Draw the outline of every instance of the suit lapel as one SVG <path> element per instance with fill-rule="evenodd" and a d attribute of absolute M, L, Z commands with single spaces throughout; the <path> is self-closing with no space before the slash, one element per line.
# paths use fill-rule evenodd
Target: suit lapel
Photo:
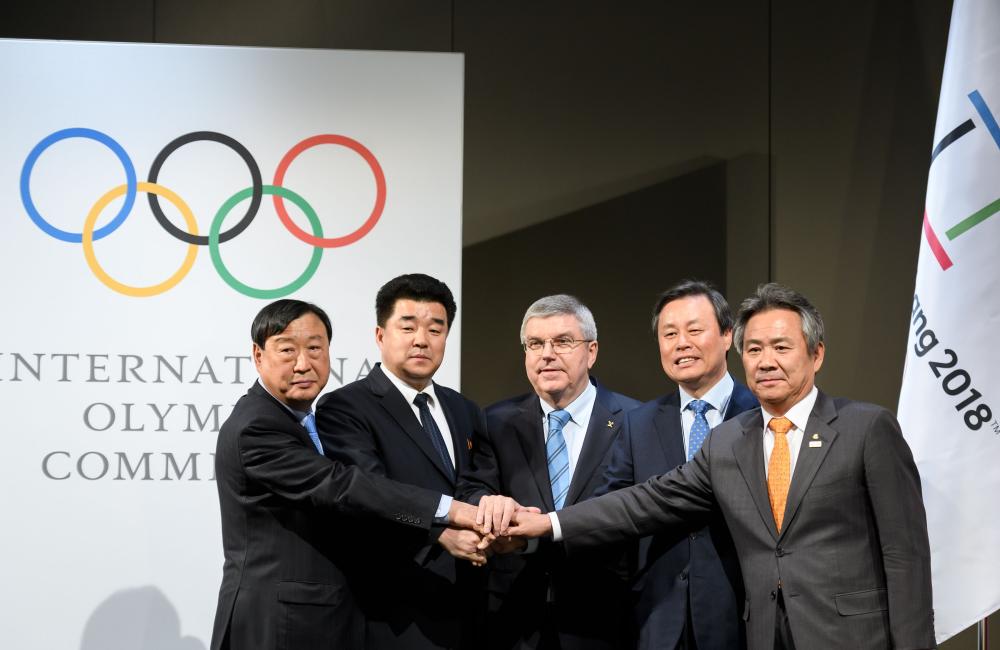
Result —
<path fill-rule="evenodd" d="M 665 463 L 662 467 L 673 468 L 685 463 L 686 458 L 684 450 L 681 417 L 679 407 L 680 401 L 679 392 L 675 391 L 665 398 L 653 420 L 656 433 L 656 437 L 663 452 Z"/>
<path fill-rule="evenodd" d="M 621 426 L 621 407 L 612 394 L 599 386 L 585 436 L 583 446 L 575 468 L 564 505 L 571 505 L 577 501 L 614 440 Z"/>
<path fill-rule="evenodd" d="M 763 451 L 763 418 L 759 409 L 743 422 L 743 437 L 733 445 L 734 456 L 753 500 L 765 525 L 773 537 L 777 540 L 778 534 L 767 491 L 766 478 L 764 470 Z"/>
<path fill-rule="evenodd" d="M 465 469 L 470 432 L 458 424 L 456 415 L 462 406 L 455 403 L 451 397 L 442 390 L 440 386 L 435 385 L 435 391 L 446 419 L 451 433 L 456 464 L 455 471 L 456 477 Z"/>
<path fill-rule="evenodd" d="M 434 447 L 428 435 L 410 406 L 381 370 L 380 366 L 376 365 L 366 378 L 373 393 L 378 396 L 382 407 L 396 422 L 404 433 L 413 440 L 416 445 L 433 465 L 446 479 L 451 480 L 451 473 L 446 470 L 443 464 L 443 460 Z"/>
<path fill-rule="evenodd" d="M 837 412 L 832 400 L 820 391 L 803 435 L 786 503 L 782 537 L 793 524 L 795 514 L 807 490 L 838 434 L 829 424 L 837 417 Z M 818 441 L 820 446 L 810 446 L 810 441 Z"/>
<path fill-rule="evenodd" d="M 518 441 L 542 499 L 546 511 L 553 511 L 555 507 L 548 473 L 547 460 L 547 455 L 544 443 L 544 433 L 542 425 L 542 414 L 539 398 L 533 392 L 520 404 L 520 412 L 512 422 Z"/>

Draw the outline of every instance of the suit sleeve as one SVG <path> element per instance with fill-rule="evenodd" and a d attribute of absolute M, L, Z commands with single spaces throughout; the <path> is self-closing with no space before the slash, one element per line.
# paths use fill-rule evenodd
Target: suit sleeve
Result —
<path fill-rule="evenodd" d="M 935 648 L 933 624 L 930 555 L 925 511 L 922 499 L 919 474 L 896 419 L 887 411 L 880 409 L 873 421 L 865 442 L 864 452 L 865 478 L 881 546 L 888 598 L 890 631 L 894 648 Z"/>
<path fill-rule="evenodd" d="M 245 426 L 239 437 L 239 455 L 247 476 L 274 494 L 289 501 L 357 516 L 377 517 L 424 529 L 431 526 L 440 496 L 432 491 L 401 484 L 376 475 L 367 474 L 359 468 L 328 459 L 286 432 L 278 423 L 262 419 Z"/>
<path fill-rule="evenodd" d="M 344 392 L 335 391 L 322 398 L 316 409 L 317 424 L 327 456 L 350 466 L 358 467 L 367 473 L 382 476 L 388 476 L 375 436 L 371 433 L 371 425 L 360 416 L 359 410 Z M 428 544 L 435 544 L 444 530 L 445 525 L 435 525 L 430 528 L 427 540 Z M 416 554 L 418 563 L 426 559 L 429 548 L 425 545 Z"/>
<path fill-rule="evenodd" d="M 635 484 L 630 421 L 630 417 L 626 415 L 624 422 L 612 446 L 610 461 L 605 471 L 602 485 L 595 490 L 593 496 L 596 497 L 631 486 Z"/>
<path fill-rule="evenodd" d="M 652 478 L 645 482 L 592 499 L 559 511 L 558 515 L 566 547 L 602 545 L 651 534 L 669 528 L 687 526 L 687 520 L 711 513 L 714 503 L 710 477 L 711 453 L 711 434 L 693 460 L 664 475 Z"/>

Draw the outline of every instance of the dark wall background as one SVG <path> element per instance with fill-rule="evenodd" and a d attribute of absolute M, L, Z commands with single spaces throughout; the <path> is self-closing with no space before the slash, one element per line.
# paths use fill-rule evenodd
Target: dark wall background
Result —
<path fill-rule="evenodd" d="M 582 1 L 296 0 L 279 4 L 260 0 L 53 0 L 44 4 L 16 0 L 0 6 L 0 37 L 464 52 L 466 63 L 463 320 L 463 388 L 482 403 L 527 388 L 516 334 L 525 307 L 542 293 L 574 292 L 593 307 L 602 337 L 597 374 L 613 388 L 647 398 L 667 390 L 646 325 L 654 294 L 683 276 L 698 275 L 718 282 L 735 304 L 759 282 L 771 279 L 791 284 L 811 297 L 828 320 L 828 357 L 819 381 L 828 392 L 896 406 L 919 241 L 920 223 L 951 5 L 947 0 L 893 0 L 808 3 L 791 0 L 733 0 L 703 3 L 640 1 L 614 4 Z M 966 632 L 943 646 L 948 650 L 974 647 L 974 632 Z"/>

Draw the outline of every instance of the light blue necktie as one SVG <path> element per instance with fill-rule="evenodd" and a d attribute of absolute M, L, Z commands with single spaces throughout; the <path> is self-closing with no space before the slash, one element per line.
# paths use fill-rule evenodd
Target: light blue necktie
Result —
<path fill-rule="evenodd" d="M 690 431 L 687 460 L 691 460 L 698 451 L 709 434 L 710 428 L 705 415 L 706 410 L 713 408 L 711 404 L 703 400 L 693 400 L 685 407 L 694 413 L 694 419 L 692 427 Z"/>
<path fill-rule="evenodd" d="M 309 413 L 302 421 L 302 422 L 319 454 L 323 455 L 324 453 L 323 447 L 321 443 L 316 425 L 314 413 Z"/>
<path fill-rule="evenodd" d="M 568 451 L 563 433 L 563 428 L 572 418 L 566 410 L 556 410 L 549 413 L 548 417 L 549 427 L 549 435 L 546 443 L 547 463 L 555 509 L 559 510 L 563 507 L 570 483 Z"/>

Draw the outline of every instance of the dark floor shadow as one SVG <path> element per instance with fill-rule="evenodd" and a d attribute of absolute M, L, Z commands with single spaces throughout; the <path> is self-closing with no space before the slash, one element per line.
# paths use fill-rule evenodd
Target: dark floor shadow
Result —
<path fill-rule="evenodd" d="M 173 605 L 157 587 L 145 586 L 116 592 L 100 604 L 89 618 L 83 631 L 80 650 L 205 650 L 205 644 L 193 636 L 181 636 L 179 615 Z"/>

